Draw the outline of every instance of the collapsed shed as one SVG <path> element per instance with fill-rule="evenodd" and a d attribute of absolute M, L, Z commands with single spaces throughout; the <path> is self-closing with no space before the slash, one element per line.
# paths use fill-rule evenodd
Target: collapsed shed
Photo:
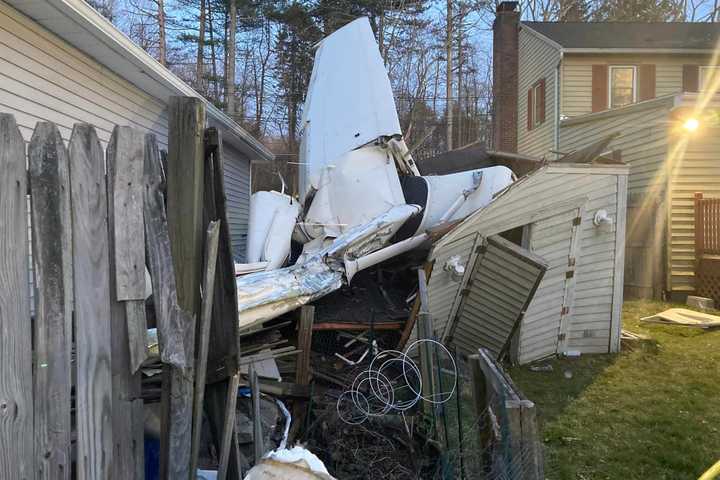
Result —
<path fill-rule="evenodd" d="M 513 361 L 522 364 L 553 355 L 576 351 L 582 353 L 606 353 L 619 351 L 623 276 L 625 220 L 628 166 L 618 165 L 550 163 L 519 180 L 502 192 L 486 207 L 476 212 L 435 243 L 428 258 L 433 265 L 428 285 L 429 305 L 436 332 L 443 342 L 454 345 L 466 354 L 471 348 L 485 347 L 494 352 L 507 351 Z M 496 246 L 498 262 L 487 258 L 488 246 Z M 543 265 L 547 269 L 538 284 L 534 282 L 542 275 Z M 485 281 L 478 277 L 486 268 Z M 513 330 L 511 317 L 519 326 Z M 514 256 L 507 253 L 512 248 Z"/>

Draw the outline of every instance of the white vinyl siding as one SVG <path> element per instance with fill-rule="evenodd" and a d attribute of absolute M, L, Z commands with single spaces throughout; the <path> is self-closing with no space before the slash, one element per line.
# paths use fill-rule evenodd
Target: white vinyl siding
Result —
<path fill-rule="evenodd" d="M 622 236 L 624 232 L 624 208 L 618 211 L 618 206 L 625 198 L 626 167 L 551 164 L 518 181 L 485 208 L 449 233 L 434 246 L 430 259 L 436 259 L 433 275 L 442 265 L 441 258 L 446 258 L 452 246 L 476 232 L 484 236 L 494 235 L 513 228 L 530 224 L 531 238 L 535 227 L 535 242 L 530 248 L 548 263 L 555 265 L 555 272 L 548 271 L 540 284 L 538 292 L 523 321 L 518 348 L 518 359 L 523 363 L 555 353 L 553 347 L 592 353 L 617 351 L 620 331 L 619 306 L 622 302 L 622 267 L 615 262 L 622 260 Z M 571 251 L 569 241 L 575 212 L 583 213 L 575 237 L 575 271 L 572 284 L 568 288 L 569 297 L 563 300 L 561 285 L 566 279 L 565 272 L 569 270 L 568 257 Z M 459 288 L 446 289 L 441 277 L 434 283 L 432 276 L 429 293 L 432 310 L 437 304 L 450 305 Z M 605 209 L 614 221 L 612 226 L 599 228 L 593 225 L 593 218 L 598 209 Z M 557 346 L 563 302 L 570 308 L 564 323 L 567 334 L 566 345 Z M 447 322 L 446 318 L 436 317 L 433 312 L 433 322 Z M 433 293 L 433 285 L 441 287 Z"/>
<path fill-rule="evenodd" d="M 26 141 L 30 138 L 37 121 L 52 121 L 57 125 L 64 139 L 68 141 L 74 123 L 82 122 L 89 123 L 95 126 L 100 139 L 104 146 L 109 139 L 114 125 L 129 125 L 155 134 L 162 149 L 167 143 L 167 117 L 165 105 L 116 75 L 92 59 L 41 27 L 0 0 L 0 111 L 13 114 Z"/>
<path fill-rule="evenodd" d="M 527 30 L 526 26 L 521 28 L 519 35 L 518 111 L 518 153 L 540 157 L 549 155 L 554 143 L 555 93 L 555 71 L 560 58 L 558 49 Z M 545 121 L 528 132 L 528 122 L 528 92 L 537 82 L 545 78 Z"/>
<path fill-rule="evenodd" d="M 248 223 L 249 219 L 250 187 L 250 162 L 247 157 L 225 143 L 223 149 L 223 154 L 225 189 L 227 204 L 227 213 L 233 256 L 236 261 L 241 262 L 245 260 Z"/>

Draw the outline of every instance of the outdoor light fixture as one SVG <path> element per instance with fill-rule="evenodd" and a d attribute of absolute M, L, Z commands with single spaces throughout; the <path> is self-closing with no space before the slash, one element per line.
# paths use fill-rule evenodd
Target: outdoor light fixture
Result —
<path fill-rule="evenodd" d="M 695 118 L 689 117 L 691 118 L 686 119 L 684 123 L 683 122 L 683 127 L 686 131 L 691 133 L 696 131 L 698 129 L 699 125 L 699 121 Z"/>

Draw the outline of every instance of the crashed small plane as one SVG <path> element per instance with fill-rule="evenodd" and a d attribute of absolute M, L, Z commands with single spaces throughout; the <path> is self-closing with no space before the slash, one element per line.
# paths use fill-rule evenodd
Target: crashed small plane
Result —
<path fill-rule="evenodd" d="M 238 273 L 251 272 L 237 278 L 240 328 L 245 328 L 269 320 L 338 289 L 359 271 L 416 248 L 428 240 L 428 231 L 434 227 L 464 218 L 490 202 L 495 194 L 509 186 L 516 178 L 508 167 L 498 166 L 439 176 L 421 176 L 404 141 L 388 76 L 367 18 L 360 18 L 331 34 L 318 45 L 303 112 L 299 183 L 301 203 L 283 192 L 257 192 L 252 194 L 246 264 L 237 266 Z M 303 245 L 302 253 L 293 265 L 283 267 L 289 257 L 293 240 Z"/>

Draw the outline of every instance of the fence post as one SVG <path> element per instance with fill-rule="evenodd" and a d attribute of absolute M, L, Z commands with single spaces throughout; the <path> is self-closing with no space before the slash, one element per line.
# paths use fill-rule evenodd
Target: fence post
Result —
<path fill-rule="evenodd" d="M 32 436 L 33 426 L 31 331 L 29 301 L 27 218 L 27 180 L 24 142 L 13 116 L 8 114 L 0 114 L 0 226 L 0 257 L 3 261 L 3 271 L 0 277 L 0 322 L 5 333 L 0 340 L 0 443 L 4 452 L 0 457 L 0 478 L 32 478 L 34 469 Z"/>
<path fill-rule="evenodd" d="M 192 419 L 195 369 L 194 364 L 195 329 L 200 307 L 200 282 L 203 254 L 204 129 L 206 117 L 204 103 L 197 97 L 171 97 L 169 108 L 169 127 L 167 189 L 167 219 L 174 267 L 177 285 L 177 298 L 179 307 L 190 314 L 190 321 L 184 325 L 184 341 L 186 368 L 182 369 L 171 367 L 170 382 L 169 417 L 162 450 L 168 453 L 160 459 L 166 478 L 184 480 L 190 478 Z"/>
<path fill-rule="evenodd" d="M 704 248 L 704 214 L 702 202 L 703 198 L 703 192 L 696 192 L 694 195 L 694 229 L 695 251 L 695 257 L 696 271 L 699 265 Z"/>

